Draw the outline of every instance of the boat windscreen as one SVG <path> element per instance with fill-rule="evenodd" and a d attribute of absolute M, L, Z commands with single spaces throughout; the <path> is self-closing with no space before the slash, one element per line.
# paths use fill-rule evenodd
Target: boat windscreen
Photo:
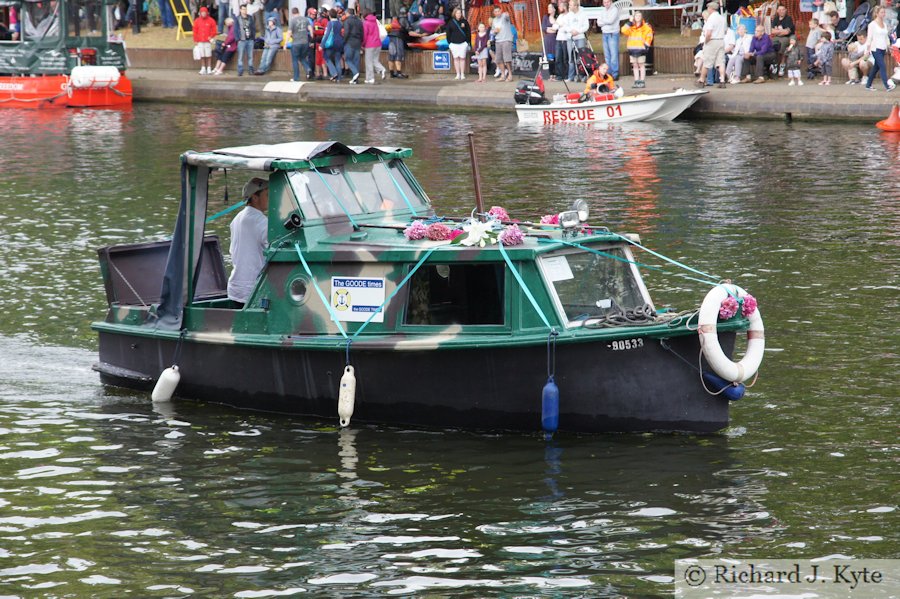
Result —
<path fill-rule="evenodd" d="M 571 253 L 550 255 L 541 258 L 541 267 L 547 279 L 551 282 L 568 321 L 574 324 L 593 318 L 603 317 L 644 306 L 645 302 L 641 289 L 622 249 L 612 248 L 604 252 L 617 258 L 590 253 Z"/>
<path fill-rule="evenodd" d="M 305 218 L 309 219 L 330 217 L 347 213 L 355 215 L 396 210 L 410 210 L 410 205 L 418 214 L 427 211 L 427 202 L 410 184 L 396 163 L 350 163 L 340 166 L 320 168 L 316 171 L 293 172 L 288 176 Z"/>

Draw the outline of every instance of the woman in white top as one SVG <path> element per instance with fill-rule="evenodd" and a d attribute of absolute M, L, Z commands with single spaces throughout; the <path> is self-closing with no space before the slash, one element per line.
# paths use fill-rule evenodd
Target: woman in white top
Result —
<path fill-rule="evenodd" d="M 880 74 L 881 78 L 886 90 L 891 91 L 896 87 L 893 81 L 887 78 L 887 69 L 885 63 L 885 54 L 890 43 L 888 30 L 884 21 L 885 9 L 882 5 L 875 9 L 875 19 L 868 25 L 867 48 L 874 60 L 874 66 L 869 72 L 866 87 L 867 90 L 874 91 L 872 84 L 876 74 Z"/>

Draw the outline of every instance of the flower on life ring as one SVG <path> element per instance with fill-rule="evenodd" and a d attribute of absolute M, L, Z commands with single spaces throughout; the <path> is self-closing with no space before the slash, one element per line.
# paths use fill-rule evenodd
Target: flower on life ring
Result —
<path fill-rule="evenodd" d="M 720 319 L 725 320 L 729 320 L 735 316 L 740 308 L 742 316 L 747 317 L 751 316 L 757 310 L 757 301 L 751 294 L 746 294 L 739 302 L 736 298 L 730 295 L 723 300 L 720 305 L 719 314 Z"/>

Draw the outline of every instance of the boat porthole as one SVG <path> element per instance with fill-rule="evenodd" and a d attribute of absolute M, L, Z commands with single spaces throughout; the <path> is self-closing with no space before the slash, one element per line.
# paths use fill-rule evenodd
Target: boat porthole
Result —
<path fill-rule="evenodd" d="M 305 304 L 308 298 L 309 280 L 305 277 L 298 277 L 291 280 L 288 286 L 288 295 L 291 301 L 297 305 L 301 305 Z"/>

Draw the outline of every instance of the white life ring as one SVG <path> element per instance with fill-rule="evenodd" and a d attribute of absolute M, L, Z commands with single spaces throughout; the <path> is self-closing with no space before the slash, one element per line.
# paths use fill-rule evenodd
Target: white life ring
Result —
<path fill-rule="evenodd" d="M 713 371 L 724 379 L 732 382 L 741 383 L 753 377 L 760 365 L 764 354 L 765 342 L 763 321 L 758 307 L 749 317 L 749 327 L 747 333 L 748 344 L 746 354 L 738 363 L 729 359 L 722 350 L 718 340 L 717 325 L 721 303 L 730 295 L 741 298 L 747 295 L 746 291 L 737 285 L 729 284 L 719 284 L 708 292 L 700 308 L 698 323 L 698 330 L 702 352 Z"/>

